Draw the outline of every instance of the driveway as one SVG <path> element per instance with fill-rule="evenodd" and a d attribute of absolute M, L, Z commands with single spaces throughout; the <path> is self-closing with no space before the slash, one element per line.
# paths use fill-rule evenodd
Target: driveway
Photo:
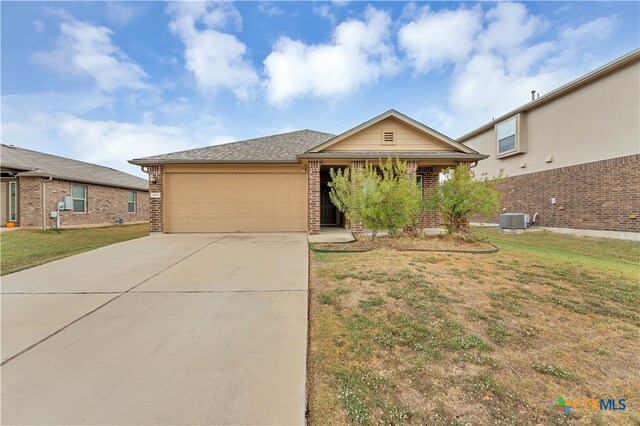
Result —
<path fill-rule="evenodd" d="M 1 380 L 2 424 L 304 424 L 308 270 L 307 238 L 305 234 L 266 234 L 191 234 L 157 235 L 113 245 L 3 277 L 0 287 L 2 294 Z"/>

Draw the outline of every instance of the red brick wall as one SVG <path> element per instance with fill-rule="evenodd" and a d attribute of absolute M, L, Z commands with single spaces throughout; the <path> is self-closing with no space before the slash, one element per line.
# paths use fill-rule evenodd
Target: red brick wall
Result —
<path fill-rule="evenodd" d="M 309 161 L 307 167 L 308 189 L 308 234 L 315 234 L 320 232 L 321 215 L 320 196 L 320 168 L 321 166 L 320 161 Z"/>
<path fill-rule="evenodd" d="M 622 157 L 506 178 L 505 182 L 499 188 L 503 194 L 502 206 L 511 212 L 539 213 L 537 223 L 541 225 L 550 220 L 545 226 L 584 229 L 640 232 L 640 223 L 639 219 L 630 219 L 629 215 L 640 215 L 640 154 Z M 551 218 L 552 208 L 551 197 L 557 198 L 555 216 Z M 496 222 L 497 218 L 484 219 L 482 220 Z"/>
<path fill-rule="evenodd" d="M 156 183 L 149 182 L 149 192 L 156 192 L 160 193 L 160 198 L 149 198 L 149 212 L 150 232 L 164 232 L 164 212 L 163 208 L 164 198 L 164 190 L 163 186 L 164 178 L 163 165 L 156 165 L 154 166 L 148 166 L 148 171 L 150 180 L 153 176 L 156 180 Z"/>
<path fill-rule="evenodd" d="M 125 223 L 132 222 L 143 222 L 148 220 L 148 191 L 137 191 L 137 213 L 128 213 L 127 204 L 127 189 L 88 184 L 84 184 L 87 188 L 87 213 L 75 213 L 71 211 L 60 211 L 60 223 L 62 227 L 103 224 L 115 224 L 117 218 L 123 218 Z M 72 195 L 72 182 L 58 179 L 49 180 L 39 177 L 19 177 L 19 223 L 21 227 L 30 228 L 43 228 L 43 184 L 44 186 L 44 227 L 52 227 L 56 225 L 56 220 L 49 217 L 49 213 L 56 210 L 57 202 L 62 201 L 65 195 Z"/>
<path fill-rule="evenodd" d="M 422 189 L 424 198 L 430 197 L 432 193 L 439 185 L 439 172 L 432 167 L 418 167 L 417 171 L 417 175 L 422 176 Z M 440 217 L 438 212 L 434 210 L 426 210 L 421 219 L 421 226 L 425 228 L 435 228 L 440 226 Z"/>
<path fill-rule="evenodd" d="M 43 228 L 42 185 L 44 179 L 40 177 L 19 177 L 18 190 L 19 190 L 18 203 L 19 209 L 18 222 L 21 227 L 30 228 Z"/>

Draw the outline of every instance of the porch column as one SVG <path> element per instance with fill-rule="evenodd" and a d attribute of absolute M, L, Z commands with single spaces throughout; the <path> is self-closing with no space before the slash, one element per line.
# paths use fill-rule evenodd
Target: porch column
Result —
<path fill-rule="evenodd" d="M 350 172 L 353 186 L 358 184 L 356 177 L 360 170 L 364 168 L 366 162 L 359 160 L 355 160 L 350 162 Z M 360 233 L 364 232 L 364 227 L 362 222 L 353 223 L 349 222 L 350 230 L 354 233 Z"/>
<path fill-rule="evenodd" d="M 413 175 L 415 176 L 417 172 L 418 166 L 416 161 L 407 160 L 407 174 L 409 175 Z"/>
<path fill-rule="evenodd" d="M 434 170 L 434 167 L 417 167 L 417 175 L 422 176 L 422 194 L 423 198 L 430 197 L 432 193 L 436 190 L 439 184 L 439 172 Z M 421 226 L 424 228 L 436 228 L 440 226 L 440 214 L 435 210 L 426 209 L 423 214 L 420 220 Z"/>
<path fill-rule="evenodd" d="M 308 234 L 316 234 L 320 232 L 321 211 L 320 200 L 320 172 L 321 162 L 316 160 L 309 161 L 307 166 L 308 188 Z"/>
<path fill-rule="evenodd" d="M 152 166 L 148 166 L 148 172 L 150 181 L 149 184 L 149 189 L 150 193 L 160 193 L 160 198 L 154 198 L 150 197 L 149 202 L 149 212 L 150 232 L 157 232 L 161 233 L 164 232 L 164 195 L 163 182 L 164 174 L 162 165 L 156 165 Z M 155 179 L 155 183 L 151 181 Z"/>

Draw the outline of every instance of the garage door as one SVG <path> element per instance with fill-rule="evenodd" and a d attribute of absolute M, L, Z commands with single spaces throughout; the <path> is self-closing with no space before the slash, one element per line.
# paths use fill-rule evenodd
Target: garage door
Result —
<path fill-rule="evenodd" d="M 167 173 L 165 185 L 166 231 L 171 232 L 257 232 L 306 231 L 306 174 L 299 173 Z"/>

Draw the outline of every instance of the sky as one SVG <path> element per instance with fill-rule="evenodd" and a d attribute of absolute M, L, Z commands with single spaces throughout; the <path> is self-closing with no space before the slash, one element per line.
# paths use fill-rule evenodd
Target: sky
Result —
<path fill-rule="evenodd" d="M 103 165 L 143 176 L 141 169 L 126 162 L 130 159 L 303 129 L 338 134 L 393 108 L 455 139 L 529 101 L 533 89 L 542 95 L 639 47 L 640 43 L 640 2 L 350 2 L 346 1 L 308 2 L 1 2 L 1 142 Z"/>

